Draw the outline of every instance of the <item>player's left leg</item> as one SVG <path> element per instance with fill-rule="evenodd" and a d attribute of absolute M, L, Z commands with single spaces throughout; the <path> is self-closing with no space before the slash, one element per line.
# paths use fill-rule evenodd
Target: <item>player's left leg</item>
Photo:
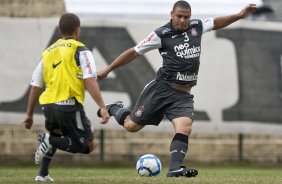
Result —
<path fill-rule="evenodd" d="M 93 132 L 91 128 L 91 123 L 87 117 L 84 110 L 83 106 L 76 101 L 75 105 L 61 105 L 55 104 L 45 105 L 43 110 L 46 120 L 45 125 L 46 123 L 46 129 L 51 130 L 55 129 L 59 129 L 61 134 L 65 137 L 58 137 L 48 133 L 43 133 L 48 137 L 45 142 L 58 149 L 69 152 L 74 153 L 80 153 L 87 154 L 91 152 L 95 148 Z"/>
<path fill-rule="evenodd" d="M 72 153 L 78 153 L 87 154 L 93 151 L 95 147 L 93 131 L 91 127 L 91 122 L 87 117 L 84 110 L 83 106 L 77 103 L 75 108 L 69 108 L 69 111 L 66 110 L 67 106 L 60 110 L 60 107 L 57 107 L 56 115 L 60 129 L 65 137 L 56 137 L 51 135 L 49 139 L 50 144 L 61 150 L 66 151 Z"/>
<path fill-rule="evenodd" d="M 193 120 L 189 117 L 181 117 L 177 118 L 171 119 L 175 130 L 175 135 L 171 143 L 170 150 L 170 168 L 168 173 L 167 174 L 168 177 L 176 177 L 181 176 L 192 177 L 197 175 L 198 171 L 195 169 L 189 169 L 184 166 L 183 165 L 183 161 L 188 151 L 188 140 L 192 130 L 192 124 Z"/>

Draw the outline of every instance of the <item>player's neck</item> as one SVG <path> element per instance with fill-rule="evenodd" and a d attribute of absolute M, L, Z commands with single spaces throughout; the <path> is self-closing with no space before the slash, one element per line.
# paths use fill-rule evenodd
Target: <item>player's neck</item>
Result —
<path fill-rule="evenodd" d="M 72 35 L 62 35 L 62 39 L 68 40 L 66 39 L 72 39 L 77 40 L 78 36 L 74 34 Z"/>

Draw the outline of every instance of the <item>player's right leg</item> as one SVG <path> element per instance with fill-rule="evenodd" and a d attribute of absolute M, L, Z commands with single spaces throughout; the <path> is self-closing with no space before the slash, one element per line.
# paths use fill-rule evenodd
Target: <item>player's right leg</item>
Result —
<path fill-rule="evenodd" d="M 49 172 L 49 166 L 52 160 L 54 155 L 56 152 L 57 148 L 53 147 L 51 148 L 53 149 L 51 149 L 44 155 L 40 165 L 40 169 L 38 174 L 35 178 L 35 181 L 54 181 L 54 179 L 50 177 Z"/>
<path fill-rule="evenodd" d="M 40 167 L 38 175 L 35 177 L 35 181 L 54 181 L 54 179 L 50 177 L 49 172 L 49 166 L 57 150 L 57 148 L 53 146 L 52 147 L 45 155 L 44 155 L 40 164 Z M 51 132 L 50 135 L 53 136 L 61 137 L 61 132 L 60 134 L 58 129 L 57 131 L 59 133 Z"/>
<path fill-rule="evenodd" d="M 164 113 L 162 107 L 163 104 L 161 99 L 158 96 L 158 91 L 162 84 L 160 84 L 154 80 L 147 84 L 141 93 L 136 104 L 133 111 L 123 107 L 123 105 L 120 101 L 106 105 L 106 109 L 107 108 L 110 115 L 115 117 L 116 121 L 128 131 L 131 132 L 136 132 L 143 128 L 146 125 L 158 125 L 162 118 Z M 97 114 L 100 118 L 100 110 L 98 110 Z"/>
<path fill-rule="evenodd" d="M 120 101 L 116 101 L 118 102 L 111 103 L 106 105 L 106 107 L 110 116 L 114 116 L 119 125 L 123 126 L 127 131 L 132 132 L 136 132 L 143 128 L 144 126 L 139 125 L 132 121 L 130 117 L 131 112 L 132 111 L 126 108 L 123 108 L 124 104 Z M 98 117 L 101 117 L 100 110 L 100 108 L 97 112 Z"/>
<path fill-rule="evenodd" d="M 123 125 L 126 130 L 130 132 L 136 132 L 142 129 L 144 126 L 138 124 L 131 120 L 130 116 L 127 116 L 125 120 L 124 119 L 124 123 Z"/>
<path fill-rule="evenodd" d="M 50 134 L 48 133 L 40 133 L 38 138 L 39 144 L 39 145 L 35 153 L 35 162 L 36 164 L 40 164 L 42 159 L 45 155 L 47 153 L 52 149 L 52 146 L 49 141 Z"/>

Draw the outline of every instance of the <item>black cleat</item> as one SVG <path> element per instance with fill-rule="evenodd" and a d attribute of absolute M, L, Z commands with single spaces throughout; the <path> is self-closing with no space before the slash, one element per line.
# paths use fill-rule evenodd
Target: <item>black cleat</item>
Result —
<path fill-rule="evenodd" d="M 122 101 L 116 101 L 118 102 L 109 103 L 111 104 L 106 104 L 106 108 L 108 111 L 110 115 L 111 115 L 109 111 L 112 106 L 116 105 L 120 107 L 120 108 L 124 108 L 122 107 L 124 106 Z M 100 107 L 97 112 L 97 116 L 100 117 L 101 117 L 100 111 Z"/>
<path fill-rule="evenodd" d="M 189 169 L 184 166 L 181 166 L 179 169 L 171 170 L 167 173 L 167 177 L 190 177 L 188 178 L 192 177 L 196 177 L 198 175 L 198 171 L 195 169 Z"/>

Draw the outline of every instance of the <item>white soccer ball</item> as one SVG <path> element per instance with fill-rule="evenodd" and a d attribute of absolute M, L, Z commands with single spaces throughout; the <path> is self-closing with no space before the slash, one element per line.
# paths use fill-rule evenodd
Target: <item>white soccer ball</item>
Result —
<path fill-rule="evenodd" d="M 160 173 L 161 169 L 161 163 L 159 159 L 159 158 L 154 155 L 150 154 L 146 154 L 146 155 L 141 156 L 138 160 L 136 164 L 136 169 L 139 175 L 139 176 L 143 177 L 144 176 L 148 177 L 152 176 L 156 176 Z"/>

